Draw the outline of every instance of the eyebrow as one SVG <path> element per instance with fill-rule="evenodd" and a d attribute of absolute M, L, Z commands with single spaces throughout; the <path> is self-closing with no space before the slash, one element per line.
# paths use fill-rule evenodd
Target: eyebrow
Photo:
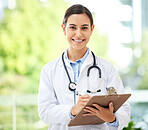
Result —
<path fill-rule="evenodd" d="M 69 26 L 78 26 L 74 24 L 73 24 L 69 24 Z M 89 24 L 84 24 L 81 26 L 89 26 Z"/>
<path fill-rule="evenodd" d="M 69 24 L 69 26 L 77 26 L 74 24 Z"/>
<path fill-rule="evenodd" d="M 83 24 L 85 25 L 81 25 L 84 26 L 90 26 L 87 24 Z"/>

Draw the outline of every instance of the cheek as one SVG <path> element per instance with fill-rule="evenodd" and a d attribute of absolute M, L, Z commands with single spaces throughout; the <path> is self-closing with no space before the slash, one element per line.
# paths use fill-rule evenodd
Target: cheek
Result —
<path fill-rule="evenodd" d="M 66 38 L 69 42 L 71 38 L 71 37 L 69 33 L 66 34 Z"/>
<path fill-rule="evenodd" d="M 91 35 L 91 33 L 87 33 L 86 32 L 85 37 L 89 39 Z"/>
<path fill-rule="evenodd" d="M 71 38 L 73 35 L 73 33 L 67 30 L 66 35 L 67 38 Z"/>

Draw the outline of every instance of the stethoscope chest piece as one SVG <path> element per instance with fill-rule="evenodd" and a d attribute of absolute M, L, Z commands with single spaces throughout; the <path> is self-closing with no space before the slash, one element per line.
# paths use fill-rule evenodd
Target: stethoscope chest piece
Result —
<path fill-rule="evenodd" d="M 101 78 L 101 69 L 96 65 L 96 61 L 94 53 L 92 52 L 94 62 L 93 65 L 88 68 L 87 75 L 87 80 L 88 84 L 87 82 L 88 88 L 87 92 L 90 93 L 94 93 L 101 92 L 101 89 L 99 89 L 96 91 L 90 91 L 89 84 L 89 79 L 88 81 L 89 78 L 90 70 L 94 68 L 98 69 L 99 74 L 99 78 Z M 64 52 L 62 55 L 62 59 L 64 67 L 65 70 L 68 77 L 70 83 L 69 84 L 69 90 L 74 91 L 75 93 L 76 87 L 76 83 L 72 82 L 69 74 L 64 61 Z"/>
<path fill-rule="evenodd" d="M 72 82 L 70 82 L 69 85 L 69 89 L 72 91 L 76 90 L 76 83 Z"/>

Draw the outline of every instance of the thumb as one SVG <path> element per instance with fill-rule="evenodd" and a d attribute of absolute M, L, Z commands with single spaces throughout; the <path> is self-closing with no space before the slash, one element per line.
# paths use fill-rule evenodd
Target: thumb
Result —
<path fill-rule="evenodd" d="M 114 108 L 113 106 L 113 102 L 110 102 L 109 105 L 109 110 L 113 112 Z"/>

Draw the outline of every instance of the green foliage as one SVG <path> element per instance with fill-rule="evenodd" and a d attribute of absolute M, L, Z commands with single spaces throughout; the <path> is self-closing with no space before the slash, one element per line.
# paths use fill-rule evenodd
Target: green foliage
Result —
<path fill-rule="evenodd" d="M 141 42 L 137 43 L 134 43 L 129 46 L 133 51 L 134 53 L 133 57 L 133 61 L 131 65 L 129 66 L 129 70 L 130 70 L 127 75 L 130 77 L 133 77 L 137 79 L 137 80 L 134 81 L 138 81 L 137 89 L 148 89 L 148 79 L 147 81 L 148 73 L 147 69 L 148 67 L 148 60 L 146 60 L 148 56 L 148 44 L 147 46 L 148 38 L 148 31 L 144 31 L 146 32 L 143 32 L 143 34 Z"/>
<path fill-rule="evenodd" d="M 5 18 L 1 21 L 0 26 L 0 85 L 1 93 L 9 94 L 12 90 L 21 91 L 24 93 L 28 92 L 32 93 L 36 93 L 37 91 L 39 76 L 41 67 L 47 62 L 59 56 L 66 47 L 64 44 L 65 40 L 63 36 L 62 29 L 61 30 L 62 17 L 67 6 L 64 1 L 58 0 L 54 0 L 43 3 L 38 0 L 32 0 L 28 1 L 22 0 L 17 0 L 17 4 L 16 8 L 12 10 L 8 9 L 5 10 Z M 5 92 L 7 88 L 7 93 Z M 54 9 L 59 9 L 57 10 Z"/>
<path fill-rule="evenodd" d="M 19 130 L 47 130 L 49 126 L 45 124 L 42 124 L 40 123 L 41 121 L 38 115 L 37 108 L 36 106 L 17 106 L 16 109 L 17 112 L 16 117 L 16 128 Z M 0 113 L 0 130 L 12 130 L 13 128 L 13 123 L 12 118 L 13 116 L 12 111 L 12 107 L 10 106 L 1 106 L 0 109 L 0 111 L 3 111 L 3 113 Z"/>
<path fill-rule="evenodd" d="M 0 94 L 5 95 L 37 93 L 38 89 L 39 80 L 41 67 L 46 63 L 60 56 L 65 49 L 69 47 L 61 27 L 63 17 L 68 5 L 64 0 L 49 0 L 45 2 L 40 2 L 40 0 L 16 0 L 16 8 L 11 10 L 9 9 L 5 9 L 5 17 L 0 22 Z M 17 106 L 17 129 L 22 130 L 20 129 L 30 130 L 35 129 L 36 124 L 40 125 L 40 121 L 37 110 L 37 106 Z M 108 42 L 106 36 L 100 36 L 96 29 L 95 29 L 90 40 L 89 47 L 94 51 L 96 55 L 103 57 L 107 57 L 106 54 L 108 47 Z M 7 108 L 0 106 L 0 128 L 5 130 L 12 129 L 12 106 L 8 106 Z M 49 127 L 42 125 L 42 130 Z M 7 113 L 11 113 L 8 116 Z M 5 110 L 7 111 L 5 114 Z"/>
<path fill-rule="evenodd" d="M 96 55 L 102 58 L 107 59 L 108 59 L 107 53 L 108 51 L 108 46 L 109 48 L 108 43 L 107 35 L 102 36 L 100 35 L 99 34 L 97 28 L 94 28 L 94 30 L 92 34 L 90 42 L 88 43 L 88 47 L 92 50 L 94 51 L 95 55 Z"/>
<path fill-rule="evenodd" d="M 1 125 L 5 124 L 3 125 L 7 126 L 7 128 L 10 127 L 11 129 L 12 119 L 12 115 L 11 110 L 12 112 L 12 107 L 6 106 L 2 107 L 1 105 L 0 110 L 0 112 L 4 112 L 2 113 L 0 113 L 0 128 L 0 130 L 2 126 Z"/>
<path fill-rule="evenodd" d="M 141 128 L 134 128 L 135 125 L 133 121 L 131 121 L 130 123 L 129 121 L 128 127 L 123 128 L 122 130 L 141 130 Z"/>
<path fill-rule="evenodd" d="M 58 17 L 59 17 L 59 13 L 63 12 L 62 10 L 61 12 L 59 6 L 62 2 L 60 0 L 56 1 L 60 4 L 57 4 L 53 1 L 53 3 L 49 3 L 49 7 L 45 7 L 44 4 L 39 1 L 34 0 L 28 1 L 23 0 L 18 0 L 16 9 L 12 10 L 6 10 L 6 16 L 4 20 L 2 22 L 0 26 L 0 42 L 1 46 L 0 50 L 0 54 L 3 59 L 1 59 L 3 64 L 3 68 L 6 72 L 9 71 L 17 72 L 18 74 L 22 74 L 24 75 L 29 74 L 34 72 L 34 69 L 38 70 L 40 65 L 46 61 L 52 58 L 50 55 L 53 51 L 52 47 L 57 45 L 59 42 L 57 38 L 56 39 L 57 35 L 61 40 L 62 35 L 58 32 L 61 22 Z M 54 11 L 53 7 L 59 9 L 58 11 Z M 64 10 L 64 5 L 63 7 L 62 5 L 63 9 Z"/>
<path fill-rule="evenodd" d="M 140 75 L 141 77 L 141 81 L 139 85 L 139 89 L 148 89 L 148 84 L 147 86 L 148 82 L 147 78 L 148 76 L 148 70 L 147 72 L 148 64 L 148 60 L 146 60 L 148 56 L 148 52 L 147 54 L 148 50 L 148 44 L 147 46 L 148 40 L 148 31 L 146 32 L 144 32 L 143 35 L 142 41 L 140 45 L 140 46 L 142 53 L 141 57 L 136 59 L 136 63 L 138 67 L 137 66 L 138 71 L 142 74 Z"/>
<path fill-rule="evenodd" d="M 0 23 L 0 86 L 1 94 L 10 94 L 14 92 L 17 93 L 37 93 L 39 79 L 41 67 L 46 63 L 60 56 L 65 49 L 68 48 L 68 44 L 64 35 L 61 27 L 62 21 L 65 11 L 68 7 L 68 3 L 65 3 L 64 0 L 49 0 L 45 2 L 41 2 L 38 0 L 28 0 L 30 1 L 22 0 L 16 0 L 16 8 L 11 10 L 9 9 L 5 9 L 5 15 L 4 19 Z M 99 36 L 99 35 L 96 29 L 92 35 L 92 39 L 89 44 L 90 48 L 99 56 L 106 57 L 107 47 L 107 40 L 106 36 Z"/>

